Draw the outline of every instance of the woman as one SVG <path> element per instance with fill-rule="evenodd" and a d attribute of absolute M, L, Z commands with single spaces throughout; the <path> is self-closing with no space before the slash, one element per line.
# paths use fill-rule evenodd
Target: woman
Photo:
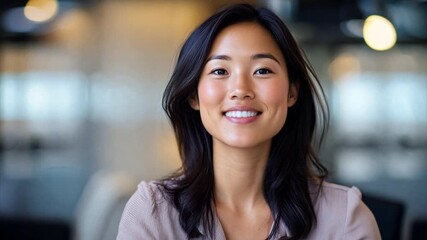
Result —
<path fill-rule="evenodd" d="M 315 74 L 286 26 L 275 14 L 266 9 L 257 9 L 247 4 L 237 4 L 218 12 L 196 28 L 183 45 L 173 74 L 164 94 L 163 106 L 170 119 L 175 132 L 183 165 L 180 171 L 168 178 L 157 182 L 142 182 L 124 210 L 117 239 L 349 239 L 381 239 L 374 217 L 361 200 L 361 194 L 357 188 L 349 188 L 324 182 L 327 171 L 318 160 L 314 146 L 322 136 L 327 124 L 327 110 L 322 90 Z"/>

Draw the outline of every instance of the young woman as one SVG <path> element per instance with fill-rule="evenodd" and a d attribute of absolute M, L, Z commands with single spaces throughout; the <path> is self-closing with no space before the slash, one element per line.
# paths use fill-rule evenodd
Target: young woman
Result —
<path fill-rule="evenodd" d="M 266 9 L 257 9 L 247 4 L 239 4 L 227 8 L 215 14 L 195 29 L 183 45 L 173 74 L 164 94 L 163 106 L 170 119 L 175 132 L 182 161 L 182 169 L 169 178 L 153 182 L 142 182 L 124 210 L 119 229 L 118 239 L 339 239 L 380 239 L 378 228 L 373 215 L 361 200 L 361 195 L 357 187 L 349 188 L 325 182 L 327 171 L 318 160 L 314 144 L 320 142 L 327 124 L 327 109 L 317 77 L 286 26 L 275 14 Z"/>

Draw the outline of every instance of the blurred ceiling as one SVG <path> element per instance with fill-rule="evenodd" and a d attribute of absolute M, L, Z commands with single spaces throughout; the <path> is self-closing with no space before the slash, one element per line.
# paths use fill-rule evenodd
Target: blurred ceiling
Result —
<path fill-rule="evenodd" d="M 270 8 L 286 21 L 297 37 L 304 43 L 324 44 L 363 43 L 362 34 L 363 21 L 370 15 L 375 14 L 383 16 L 389 19 L 395 27 L 397 32 L 398 43 L 427 44 L 427 0 L 265 0 L 263 1 L 250 1 Z M 106 0 L 7 0 L 0 3 L 0 21 L 1 41 L 25 38 L 32 41 L 35 37 L 48 34 L 52 23 L 59 19 L 64 12 L 75 7 L 89 7 Z M 56 15 L 47 21 L 37 22 L 28 20 L 24 14 L 24 6 L 30 2 L 47 2 L 45 1 L 57 2 L 58 7 Z M 213 9 L 230 1 L 222 1 L 204 0 Z M 164 0 L 165 4 L 169 1 Z"/>
<path fill-rule="evenodd" d="M 0 2 L 0 41 L 11 40 L 13 41 L 18 40 L 32 41 L 37 39 L 37 37 L 46 35 L 52 32 L 52 27 L 56 21 L 60 19 L 68 10 L 85 5 L 89 5 L 95 1 L 90 0 L 86 1 L 87 0 L 8 0 Z"/>
<path fill-rule="evenodd" d="M 269 7 L 275 11 L 284 19 L 288 21 L 296 34 L 300 36 L 301 40 L 311 43 L 342 43 L 363 42 L 362 37 L 362 31 L 364 20 L 371 15 L 380 15 L 385 17 L 392 22 L 397 32 L 398 43 L 416 43 L 423 44 L 427 43 L 427 0 L 271 0 L 266 2 Z"/>

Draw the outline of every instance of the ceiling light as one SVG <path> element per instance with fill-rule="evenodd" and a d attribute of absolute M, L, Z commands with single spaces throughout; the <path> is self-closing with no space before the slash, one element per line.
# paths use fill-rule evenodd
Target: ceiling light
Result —
<path fill-rule="evenodd" d="M 30 0 L 27 4 L 24 9 L 24 13 L 26 17 L 27 18 L 32 21 L 37 22 L 45 22 L 51 19 L 57 14 L 58 8 L 58 2 L 55 0 Z"/>
<path fill-rule="evenodd" d="M 381 16 L 377 15 L 370 15 L 365 21 L 363 27 L 363 37 L 367 45 L 371 48 L 378 51 L 384 51 L 390 49 L 395 45 L 397 38 L 395 29 L 392 23 L 387 19 Z"/>

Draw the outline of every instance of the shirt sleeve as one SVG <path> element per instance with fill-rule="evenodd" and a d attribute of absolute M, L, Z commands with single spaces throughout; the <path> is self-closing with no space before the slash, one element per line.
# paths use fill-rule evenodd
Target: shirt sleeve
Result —
<path fill-rule="evenodd" d="M 345 227 L 345 239 L 354 239 L 373 240 L 377 240 L 381 239 L 379 229 L 376 221 L 372 213 L 366 205 L 362 202 L 361 197 L 361 192 L 356 187 L 352 187 L 348 192 L 347 201 L 347 211 Z"/>
<path fill-rule="evenodd" d="M 152 186 L 145 182 L 141 182 L 138 186 L 138 190 L 134 193 L 127 203 L 124 209 L 119 226 L 117 240 L 131 240 L 154 239 L 159 239 L 159 230 L 156 222 L 158 221 L 158 216 L 153 210 L 156 203 L 156 197 L 153 191 Z"/>

